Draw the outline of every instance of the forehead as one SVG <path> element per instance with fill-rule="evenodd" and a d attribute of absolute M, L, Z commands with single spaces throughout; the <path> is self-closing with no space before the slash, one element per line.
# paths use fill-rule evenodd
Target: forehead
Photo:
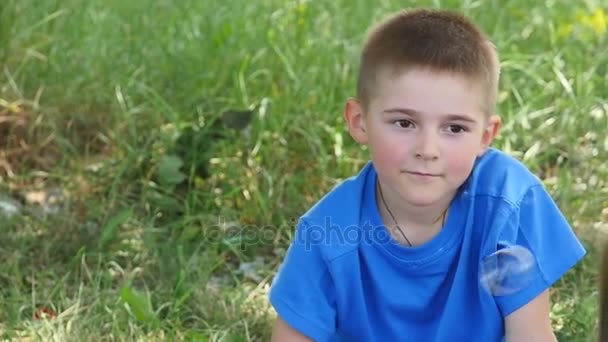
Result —
<path fill-rule="evenodd" d="M 407 108 L 425 114 L 446 114 L 457 113 L 483 116 L 485 92 L 481 82 L 473 78 L 458 73 L 432 70 L 425 68 L 415 68 L 396 70 L 385 68 L 376 74 L 374 85 L 369 104 L 371 111 L 382 111 L 388 108 Z"/>

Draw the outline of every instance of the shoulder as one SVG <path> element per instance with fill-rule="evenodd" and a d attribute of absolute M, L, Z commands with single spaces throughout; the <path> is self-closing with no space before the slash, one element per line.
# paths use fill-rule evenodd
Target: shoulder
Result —
<path fill-rule="evenodd" d="M 319 220 L 323 220 L 328 217 L 335 219 L 341 218 L 346 219 L 353 216 L 353 211 L 358 211 L 362 201 L 367 179 L 375 172 L 371 163 L 369 161 L 356 175 L 346 179 L 337 185 L 330 191 L 326 194 L 303 215 L 303 218 L 310 222 L 314 222 Z"/>
<path fill-rule="evenodd" d="M 376 174 L 372 164 L 368 162 L 358 174 L 343 181 L 326 194 L 301 217 L 298 229 L 298 238 L 303 239 L 306 243 L 320 246 L 319 250 L 327 261 L 333 259 L 357 248 L 360 238 L 361 231 L 359 230 L 362 207 L 367 181 Z"/>
<path fill-rule="evenodd" d="M 480 257 L 490 255 L 500 249 L 509 246 L 521 246 L 530 251 L 534 259 L 534 277 L 531 284 L 522 290 L 510 295 L 496 297 L 495 300 L 504 316 L 508 315 L 533 300 L 560 278 L 584 256 L 585 250 L 572 229 L 567 219 L 540 180 L 524 164 L 505 153 L 495 149 L 490 149 L 477 160 L 472 173 L 464 188 L 473 204 L 474 215 L 470 215 L 481 233 Z"/>
<path fill-rule="evenodd" d="M 481 156 L 476 161 L 473 169 L 469 178 L 465 184 L 465 190 L 474 196 L 488 196 L 508 202 L 517 206 L 531 188 L 538 186 L 542 186 L 540 179 L 529 170 L 523 163 L 504 152 L 494 148 L 490 148 Z"/>

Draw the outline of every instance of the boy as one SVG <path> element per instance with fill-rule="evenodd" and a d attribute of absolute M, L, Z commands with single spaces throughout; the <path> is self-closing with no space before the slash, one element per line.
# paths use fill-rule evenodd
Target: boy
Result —
<path fill-rule="evenodd" d="M 279 315 L 272 335 L 275 341 L 540 341 L 555 341 L 549 318 L 549 287 L 584 256 L 585 252 L 565 219 L 538 179 L 516 160 L 489 146 L 500 128 L 500 119 L 494 114 L 499 78 L 499 61 L 494 46 L 476 26 L 460 15 L 448 11 L 419 9 L 392 15 L 373 29 L 363 48 L 356 98 L 347 101 L 344 115 L 352 139 L 369 147 L 371 159 L 356 176 L 344 181 L 324 197 L 300 219 L 295 236 L 271 289 L 270 300 Z M 480 285 L 480 265 L 486 256 L 508 246 L 521 246 L 532 252 L 535 271 L 530 281 L 517 291 L 501 295 L 489 293 Z"/>

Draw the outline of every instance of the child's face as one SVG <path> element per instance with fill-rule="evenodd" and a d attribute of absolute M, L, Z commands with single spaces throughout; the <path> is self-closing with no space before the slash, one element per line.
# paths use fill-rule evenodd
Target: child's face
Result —
<path fill-rule="evenodd" d="M 351 134 L 356 141 L 368 145 L 374 165 L 382 182 L 403 199 L 415 206 L 428 206 L 450 200 L 470 174 L 476 157 L 482 154 L 491 142 L 498 130 L 500 122 L 497 116 L 486 117 L 482 110 L 484 92 L 478 82 L 472 82 L 465 77 L 457 74 L 433 72 L 423 69 L 413 69 L 395 76 L 381 76 L 365 114 L 359 102 L 352 100 L 347 103 L 345 114 Z"/>

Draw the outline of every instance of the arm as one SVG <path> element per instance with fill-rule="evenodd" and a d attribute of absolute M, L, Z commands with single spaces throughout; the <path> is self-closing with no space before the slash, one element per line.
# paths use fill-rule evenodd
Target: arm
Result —
<path fill-rule="evenodd" d="M 315 240 L 307 223 L 302 219 L 298 225 L 296 234 L 291 243 L 284 260 L 273 280 L 269 293 L 269 301 L 277 313 L 278 318 L 274 328 L 272 341 L 328 341 L 334 335 L 336 328 L 336 297 L 334 283 L 322 250 L 325 245 Z M 305 335 L 309 339 L 301 339 Z"/>
<path fill-rule="evenodd" d="M 549 290 L 546 290 L 528 303 L 505 317 L 505 342 L 526 341 L 551 342 L 557 341 L 552 329 L 549 317 L 550 303 Z"/>
<path fill-rule="evenodd" d="M 279 317 L 277 317 L 272 333 L 271 342 L 313 342 L 309 338 L 292 328 L 284 321 Z"/>
<path fill-rule="evenodd" d="M 530 187 L 520 202 L 519 213 L 514 213 L 506 225 L 498 240 L 522 246 L 529 249 L 536 259 L 536 270 L 539 274 L 528 287 L 512 295 L 501 297 L 495 297 L 497 304 L 506 315 L 504 320 L 506 341 L 557 341 L 553 333 L 549 316 L 550 310 L 550 303 L 549 290 L 551 286 L 578 263 L 582 259 L 586 252 L 566 219 L 548 193 L 540 184 Z"/>

